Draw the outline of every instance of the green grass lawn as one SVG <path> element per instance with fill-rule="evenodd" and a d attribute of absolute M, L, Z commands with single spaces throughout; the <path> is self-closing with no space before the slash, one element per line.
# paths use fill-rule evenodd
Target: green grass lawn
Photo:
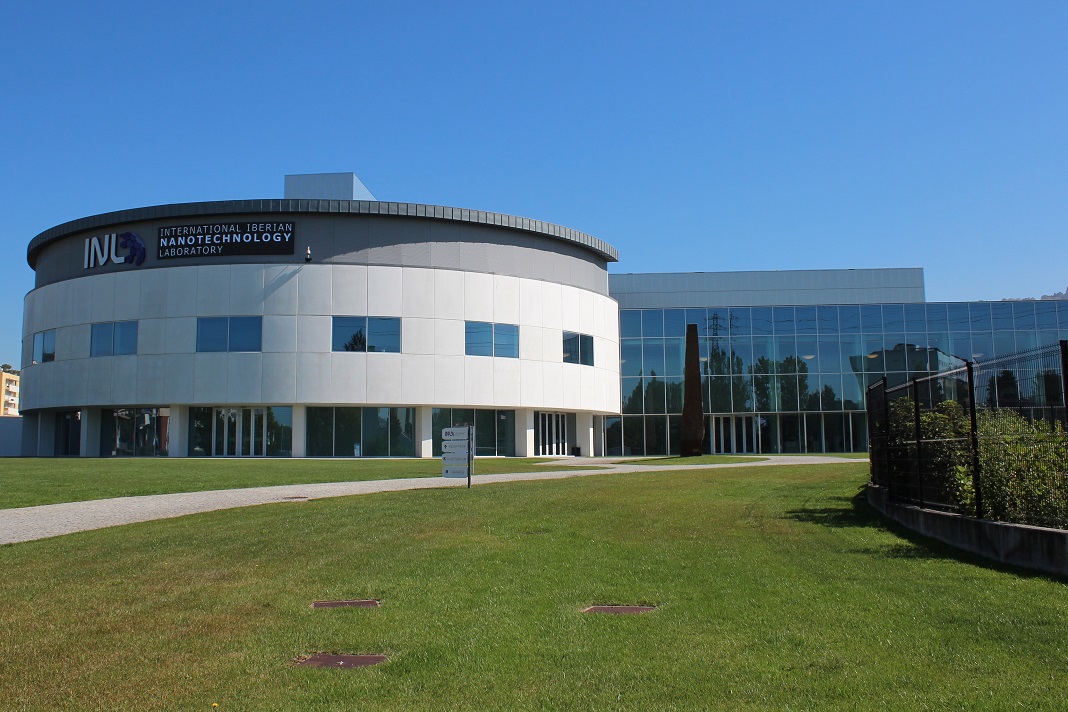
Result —
<path fill-rule="evenodd" d="M 1068 590 L 1062 581 L 1000 568 L 890 527 L 855 496 L 867 477 L 867 464 L 840 463 L 621 475 L 371 495 L 223 511 L 0 547 L 0 707 L 36 709 L 149 709 L 218 710 L 504 709 L 1063 709 L 1068 676 Z M 294 658 L 318 651 L 389 654 L 390 662 L 365 670 L 316 670 L 293 667 Z M 660 610 L 634 617 L 582 615 L 578 610 L 592 603 L 654 603 Z M 310 600 L 354 597 L 381 598 L 378 610 L 310 610 Z"/>
<path fill-rule="evenodd" d="M 127 459 L 27 458 L 0 459 L 0 509 L 104 498 L 262 486 L 440 476 L 442 465 L 439 459 L 362 459 L 356 460 L 131 458 Z M 536 463 L 551 462 L 551 458 L 478 458 L 475 464 L 475 474 L 488 474 L 542 470 L 597 469 L 589 467 L 566 467 L 566 460 L 549 467 Z"/>

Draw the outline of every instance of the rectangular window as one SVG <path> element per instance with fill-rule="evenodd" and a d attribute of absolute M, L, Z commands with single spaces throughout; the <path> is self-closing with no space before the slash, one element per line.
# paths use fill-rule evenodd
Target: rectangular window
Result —
<path fill-rule="evenodd" d="M 233 317 L 205 317 L 197 319 L 197 352 L 258 352 L 262 350 L 262 316 Z"/>
<path fill-rule="evenodd" d="M 366 317 L 333 317 L 332 328 L 332 350 L 336 352 L 365 352 L 367 348 Z"/>
<path fill-rule="evenodd" d="M 197 318 L 197 352 L 227 352 L 228 340 L 228 317 Z"/>
<path fill-rule="evenodd" d="M 138 325 L 138 321 L 126 321 L 114 323 L 114 354 L 117 355 L 137 354 Z"/>
<path fill-rule="evenodd" d="M 593 366 L 593 336 L 565 331 L 563 335 L 563 362 Z M 640 360 L 640 354 L 636 360 Z"/>
<path fill-rule="evenodd" d="M 42 331 L 33 335 L 33 342 L 31 360 L 33 364 L 55 361 L 55 330 Z"/>
<path fill-rule="evenodd" d="M 465 354 L 471 356 L 493 356 L 493 323 L 468 321 L 465 324 Z"/>
<path fill-rule="evenodd" d="M 367 329 L 367 348 L 368 352 L 391 353 L 399 353 L 401 349 L 400 318 L 369 317 Z"/>
<path fill-rule="evenodd" d="M 505 324 L 494 324 L 493 332 L 494 352 L 494 356 L 498 357 L 515 358 L 519 358 L 519 333 L 517 325 Z"/>
<path fill-rule="evenodd" d="M 375 317 L 347 316 L 333 318 L 332 329 L 332 350 L 336 352 L 378 352 L 397 353 L 401 352 L 400 333 L 400 318 L 392 317 Z"/>
<path fill-rule="evenodd" d="M 467 321 L 465 325 L 465 354 L 473 356 L 492 356 L 512 358 L 519 358 L 519 331 L 517 325 L 485 322 Z"/>
<path fill-rule="evenodd" d="M 577 364 L 580 362 L 580 357 L 579 334 L 574 332 L 563 331 L 563 362 Z"/>
<path fill-rule="evenodd" d="M 126 321 L 124 322 L 110 322 L 93 324 L 91 332 L 91 357 L 137 354 L 138 321 Z"/>
<path fill-rule="evenodd" d="M 112 322 L 107 323 L 97 323 L 92 325 L 91 330 L 91 357 L 113 356 L 114 326 Z"/>
<path fill-rule="evenodd" d="M 229 317 L 229 339 L 228 350 L 232 352 L 261 352 L 262 334 L 262 317 Z"/>

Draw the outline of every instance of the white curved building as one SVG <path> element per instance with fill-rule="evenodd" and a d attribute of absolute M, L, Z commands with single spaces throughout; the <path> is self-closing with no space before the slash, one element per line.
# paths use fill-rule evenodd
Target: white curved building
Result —
<path fill-rule="evenodd" d="M 601 454 L 602 416 L 620 413 L 618 306 L 608 295 L 607 263 L 618 257 L 611 245 L 561 226 L 494 213 L 417 204 L 291 197 L 287 180 L 287 198 L 167 205 L 98 215 L 60 225 L 35 237 L 27 257 L 37 282 L 25 300 L 22 399 L 24 455 L 410 456 L 431 457 L 440 452 L 440 428 L 471 423 L 476 426 L 479 455 Z"/>

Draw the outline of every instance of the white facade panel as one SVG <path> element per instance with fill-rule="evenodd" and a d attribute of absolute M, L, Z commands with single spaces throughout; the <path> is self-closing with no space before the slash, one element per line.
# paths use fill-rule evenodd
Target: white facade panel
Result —
<path fill-rule="evenodd" d="M 401 267 L 368 266 L 367 295 L 367 316 L 401 316 L 402 312 L 403 288 L 403 275 Z"/>
<path fill-rule="evenodd" d="M 434 270 L 435 278 L 434 317 L 439 319 L 465 320 L 464 312 L 465 290 L 464 273 L 457 270 L 440 269 Z"/>
<path fill-rule="evenodd" d="M 227 402 L 224 397 L 227 392 L 228 360 L 229 353 L 196 353 L 194 357 L 194 392 L 193 399 L 195 403 L 208 403 Z"/>
<path fill-rule="evenodd" d="M 141 306 L 139 301 L 141 292 L 141 273 L 135 272 L 121 272 L 114 275 L 114 303 L 113 320 L 120 321 L 138 319 L 141 315 Z"/>
<path fill-rule="evenodd" d="M 435 314 L 434 306 L 435 292 L 434 270 L 418 268 L 402 268 L 403 300 L 401 314 L 405 317 L 416 317 L 433 318 Z"/>
<path fill-rule="evenodd" d="M 367 402 L 385 405 L 403 402 L 402 375 L 402 366 L 404 355 L 392 353 L 371 353 L 361 357 L 366 359 L 366 393 L 364 397 Z"/>
<path fill-rule="evenodd" d="M 262 315 L 264 311 L 264 265 L 248 264 L 235 264 L 230 267 L 229 315 Z"/>
<path fill-rule="evenodd" d="M 241 404 L 254 404 L 262 402 L 261 389 L 261 369 L 262 365 L 260 353 L 229 353 L 227 360 L 227 395 L 226 402 Z"/>
<path fill-rule="evenodd" d="M 521 323 L 519 278 L 509 276 L 495 275 L 493 279 L 493 321 L 498 323 L 517 324 Z"/>
<path fill-rule="evenodd" d="M 297 283 L 299 274 L 303 267 L 292 265 L 265 265 L 264 270 L 264 294 L 263 313 L 271 315 L 293 315 L 297 314 L 298 296 Z"/>
<path fill-rule="evenodd" d="M 167 289 L 166 316 L 171 317 L 196 316 L 197 312 L 198 273 L 199 267 L 176 267 L 165 270 L 167 274 L 166 283 Z M 103 280 L 108 276 L 101 276 Z"/>
<path fill-rule="evenodd" d="M 297 348 L 297 317 L 288 315 L 268 315 L 263 317 L 262 324 L 262 349 L 263 353 L 288 352 L 295 352 Z M 302 321 L 310 319 L 302 318 Z"/>
<path fill-rule="evenodd" d="M 401 336 L 402 352 L 408 354 L 432 355 L 436 353 L 435 346 L 435 330 L 436 320 L 428 318 L 404 317 L 401 324 Z"/>
<path fill-rule="evenodd" d="M 330 381 L 329 392 L 321 402 L 328 403 L 358 403 L 365 402 L 368 397 L 367 388 L 370 355 L 358 353 L 338 353 L 329 354 L 330 364 L 329 377 Z"/>
<path fill-rule="evenodd" d="M 205 265 L 196 268 L 196 316 L 222 316 L 230 314 L 230 265 Z"/>
<path fill-rule="evenodd" d="M 138 321 L 137 353 L 140 355 L 167 354 L 167 320 L 162 318 L 145 318 Z"/>
<path fill-rule="evenodd" d="M 465 357 L 436 355 L 434 359 L 434 397 L 433 402 L 444 406 L 457 406 L 465 404 Z"/>
<path fill-rule="evenodd" d="M 190 354 L 196 352 L 197 321 L 196 317 L 178 317 L 165 319 L 166 339 L 167 354 L 188 353 Z"/>
<path fill-rule="evenodd" d="M 262 402 L 266 404 L 288 404 L 297 402 L 296 393 L 296 375 L 297 355 L 291 351 L 281 353 L 263 353 L 261 361 L 262 365 L 261 374 L 261 392 Z"/>
<path fill-rule="evenodd" d="M 493 275 L 479 273 L 464 273 L 464 320 L 471 321 L 492 322 L 494 317 L 493 294 Z"/>
<path fill-rule="evenodd" d="M 331 315 L 332 287 L 332 268 L 328 265 L 307 264 L 300 268 L 298 279 L 298 293 L 297 314 L 302 315 Z"/>
<path fill-rule="evenodd" d="M 401 397 L 397 402 L 408 405 L 431 404 L 435 402 L 435 357 L 431 355 L 403 354 L 401 358 Z"/>

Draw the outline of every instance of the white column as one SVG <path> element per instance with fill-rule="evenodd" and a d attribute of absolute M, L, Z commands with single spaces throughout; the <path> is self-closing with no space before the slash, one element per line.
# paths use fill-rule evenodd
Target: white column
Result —
<path fill-rule="evenodd" d="M 100 453 L 100 409 L 83 408 L 80 412 L 81 427 L 79 451 L 79 457 L 98 457 Z"/>
<path fill-rule="evenodd" d="M 515 448 L 517 457 L 533 457 L 535 452 L 535 444 L 534 411 L 531 409 L 517 409 L 515 419 Z"/>
<path fill-rule="evenodd" d="M 593 415 L 589 413 L 583 413 L 581 412 L 576 414 L 576 442 L 573 444 L 578 447 L 582 456 L 587 457 L 594 455 L 594 440 Z"/>
<path fill-rule="evenodd" d="M 56 419 L 54 412 L 46 411 L 39 414 L 38 425 L 37 452 L 39 456 L 46 457 L 50 457 L 55 456 L 55 441 Z"/>
<path fill-rule="evenodd" d="M 415 453 L 416 457 L 425 458 L 433 458 L 433 410 L 430 406 L 416 407 L 415 432 Z"/>
<path fill-rule="evenodd" d="M 169 409 L 168 432 L 168 457 L 188 457 L 189 426 L 189 406 L 170 405 Z"/>
<path fill-rule="evenodd" d="M 293 405 L 292 444 L 292 457 L 306 457 L 306 407 L 302 405 Z"/>

